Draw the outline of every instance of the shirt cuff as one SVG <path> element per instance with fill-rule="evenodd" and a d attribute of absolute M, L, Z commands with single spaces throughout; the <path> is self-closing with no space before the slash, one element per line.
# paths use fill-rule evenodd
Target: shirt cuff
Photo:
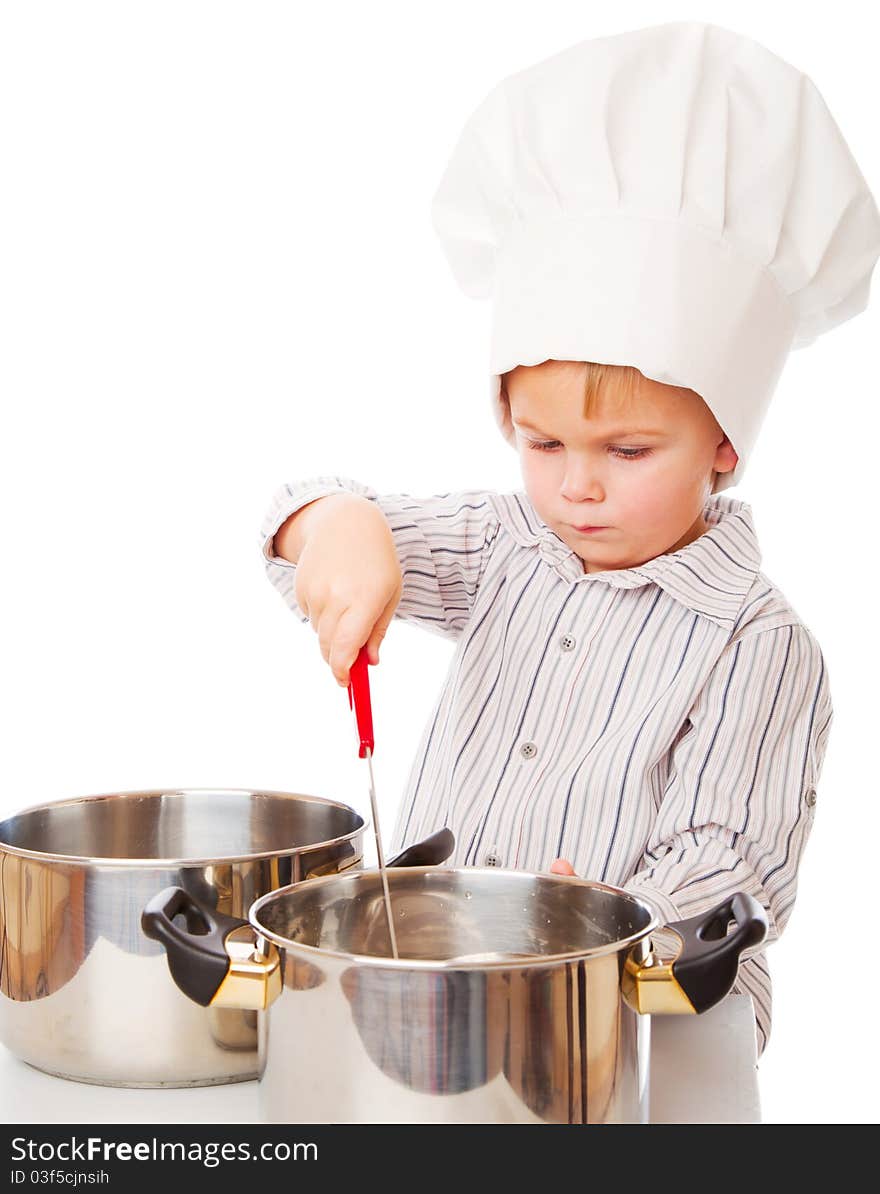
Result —
<path fill-rule="evenodd" d="M 286 520 L 293 514 L 314 500 L 337 493 L 349 493 L 356 492 L 363 496 L 369 496 L 365 485 L 354 489 L 352 485 L 343 485 L 335 481 L 324 482 L 320 479 L 295 487 L 284 486 L 276 495 L 263 523 L 261 530 L 262 542 L 261 549 L 264 560 L 268 563 L 284 568 L 295 570 L 296 564 L 274 554 L 273 547 L 274 536 Z"/>

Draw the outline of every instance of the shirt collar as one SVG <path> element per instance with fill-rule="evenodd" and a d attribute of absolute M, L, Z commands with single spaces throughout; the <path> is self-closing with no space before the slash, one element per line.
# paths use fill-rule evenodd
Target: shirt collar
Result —
<path fill-rule="evenodd" d="M 676 551 L 658 556 L 635 567 L 588 574 L 583 571 L 582 561 L 539 517 L 524 491 L 497 496 L 496 510 L 503 525 L 520 546 L 536 547 L 540 555 L 563 579 L 577 583 L 596 581 L 617 588 L 634 588 L 654 583 L 688 608 L 727 629 L 732 628 L 762 562 L 750 505 L 723 493 L 710 496 L 702 512 L 709 529 L 693 542 Z"/>

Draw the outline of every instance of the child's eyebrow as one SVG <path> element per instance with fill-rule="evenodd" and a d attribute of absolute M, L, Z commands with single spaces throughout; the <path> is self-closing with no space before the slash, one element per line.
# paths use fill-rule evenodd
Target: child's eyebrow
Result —
<path fill-rule="evenodd" d="M 598 433 L 595 439 L 620 438 L 635 436 L 664 437 L 668 434 L 665 430 L 657 428 L 632 428 L 623 427 Z M 548 439 L 552 437 L 534 425 L 525 420 L 519 419 L 513 419 L 514 426 L 529 430 Z"/>

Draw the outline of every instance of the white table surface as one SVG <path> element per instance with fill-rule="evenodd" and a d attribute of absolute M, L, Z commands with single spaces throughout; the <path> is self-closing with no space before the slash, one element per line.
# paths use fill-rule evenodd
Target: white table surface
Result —
<path fill-rule="evenodd" d="M 651 1123 L 760 1123 L 760 1113 L 753 1014 L 749 995 L 729 995 L 721 1004 L 699 1016 L 655 1016 L 651 1025 Z M 11 1124 L 127 1124 L 204 1123 L 227 1124 L 256 1124 L 260 1122 L 256 1081 L 190 1089 L 146 1090 L 99 1087 L 52 1077 L 25 1065 L 0 1045 L 0 1122 Z"/>

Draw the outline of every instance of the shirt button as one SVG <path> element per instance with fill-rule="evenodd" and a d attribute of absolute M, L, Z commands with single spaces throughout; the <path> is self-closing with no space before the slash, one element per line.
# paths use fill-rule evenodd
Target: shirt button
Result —
<path fill-rule="evenodd" d="M 815 806 L 817 797 L 816 796 L 816 792 L 814 790 L 810 790 L 806 793 L 805 800 L 807 806 L 811 807 Z"/>
<path fill-rule="evenodd" d="M 486 855 L 484 859 L 484 865 L 491 867 L 495 867 L 500 866 L 502 861 L 497 851 L 497 847 L 493 847 Z"/>
<path fill-rule="evenodd" d="M 537 753 L 537 745 L 533 742 L 526 742 L 521 745 L 520 750 L 523 757 L 527 759 L 533 758 Z"/>
<path fill-rule="evenodd" d="M 576 645 L 576 638 L 567 632 L 559 641 L 560 649 L 566 652 L 573 650 Z"/>

